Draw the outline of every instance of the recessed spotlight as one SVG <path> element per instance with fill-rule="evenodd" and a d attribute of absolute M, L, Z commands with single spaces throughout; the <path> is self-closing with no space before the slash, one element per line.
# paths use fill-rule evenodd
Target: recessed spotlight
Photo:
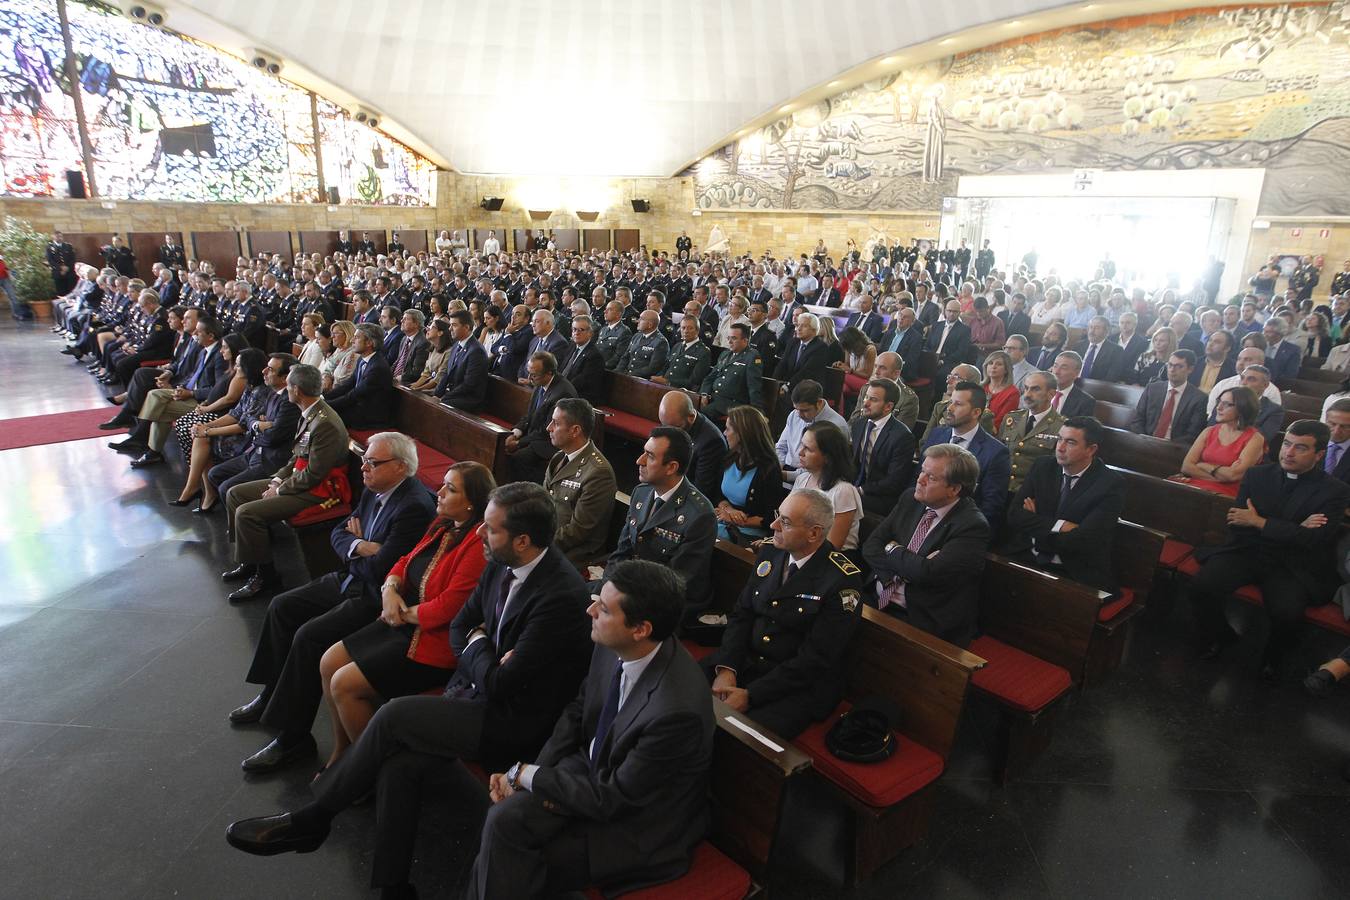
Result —
<path fill-rule="evenodd" d="M 939 45 L 949 45 L 954 42 L 955 38 L 946 38 L 940 41 L 939 40 Z"/>
<path fill-rule="evenodd" d="M 831 81 L 827 83 L 827 87 L 831 87 L 831 88 L 840 86 L 843 83 L 842 80 L 837 79 Z"/>
<path fill-rule="evenodd" d="M 779 113 L 787 113 L 792 110 L 792 106 L 789 104 L 783 106 L 779 108 Z"/>
<path fill-rule="evenodd" d="M 900 61 L 900 57 L 896 56 L 890 56 L 881 60 L 881 65 L 894 65 Z"/>

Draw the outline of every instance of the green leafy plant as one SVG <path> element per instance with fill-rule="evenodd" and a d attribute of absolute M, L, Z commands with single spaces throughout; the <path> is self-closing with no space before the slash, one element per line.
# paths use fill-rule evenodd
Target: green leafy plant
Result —
<path fill-rule="evenodd" d="M 52 300 L 55 288 L 45 255 L 48 236 L 35 230 L 29 222 L 12 216 L 6 216 L 0 229 L 0 251 L 9 270 L 13 285 L 19 298 L 26 302 Z"/>

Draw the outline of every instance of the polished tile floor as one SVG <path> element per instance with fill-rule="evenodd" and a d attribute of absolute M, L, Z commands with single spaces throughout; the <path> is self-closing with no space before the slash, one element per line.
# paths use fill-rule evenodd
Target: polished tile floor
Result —
<path fill-rule="evenodd" d="M 231 850 L 222 835 L 229 820 L 299 804 L 307 794 L 308 770 L 260 780 L 242 777 L 238 761 L 268 739 L 260 730 L 230 728 L 224 714 L 253 693 L 242 681 L 263 608 L 229 606 L 218 576 L 226 559 L 222 523 L 165 505 L 181 487 L 182 463 L 138 473 L 99 439 L 0 452 L 0 790 L 0 896 L 20 898 L 114 898 L 367 897 L 372 812 L 367 806 L 341 816 L 331 839 L 317 854 L 260 859 Z M 1000 789 L 988 778 L 987 723 L 968 716 L 927 838 L 855 891 L 838 887 L 839 832 L 825 813 L 794 823 L 794 851 L 770 888 L 778 897 L 1313 897 L 1345 895 L 1350 884 L 1350 787 L 1339 774 L 1350 747 L 1350 689 L 1322 703 L 1306 700 L 1293 684 L 1272 688 L 1255 679 L 1255 650 L 1243 647 L 1222 665 L 1194 662 L 1184 641 L 1185 609 L 1155 608 L 1142 623 L 1125 665 L 1108 684 L 1080 694 L 1062 721 L 1052 748 L 1019 783 Z M 6 321 L 0 330 L 0 419 L 103 405 L 102 395 L 43 328 L 21 331 Z M 466 802 L 427 814 L 415 875 L 426 896 L 454 896 L 475 847 L 477 805 Z M 1333 637 L 1311 633 L 1300 654 L 1307 665 L 1340 649 Z M 321 718 L 314 731 L 326 748 L 329 724 Z"/>

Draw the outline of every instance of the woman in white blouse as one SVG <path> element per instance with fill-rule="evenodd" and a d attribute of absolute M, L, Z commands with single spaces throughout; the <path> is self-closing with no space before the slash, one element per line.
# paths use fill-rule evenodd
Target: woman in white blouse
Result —
<path fill-rule="evenodd" d="M 299 358 L 300 363 L 317 367 L 321 367 L 325 359 L 325 351 L 317 340 L 318 328 L 324 324 L 322 315 L 307 312 L 301 319 L 301 333 L 305 339 Z"/>
<path fill-rule="evenodd" d="M 737 324 L 751 325 L 750 321 L 746 315 L 747 304 L 745 298 L 739 294 L 730 298 L 728 302 L 728 314 L 721 319 L 714 340 L 714 346 L 724 348 L 729 348 L 729 333 L 732 325 Z"/>
<path fill-rule="evenodd" d="M 835 519 L 827 538 L 835 548 L 846 552 L 855 551 L 858 546 L 859 527 L 862 516 L 862 499 L 858 488 L 851 483 L 854 471 L 848 440 L 837 426 L 830 422 L 816 421 L 807 426 L 803 433 L 798 452 L 800 467 L 792 488 L 816 488 L 829 496 L 834 506 Z"/>
<path fill-rule="evenodd" d="M 341 320 L 330 325 L 330 331 L 333 349 L 319 368 L 323 379 L 323 391 L 328 392 L 336 385 L 347 379 L 354 373 L 358 359 L 353 342 L 355 327 L 351 321 Z"/>
<path fill-rule="evenodd" d="M 491 359 L 494 345 L 503 337 L 505 330 L 505 322 L 502 309 L 494 303 L 487 306 L 483 312 L 483 325 L 476 337 Z"/>

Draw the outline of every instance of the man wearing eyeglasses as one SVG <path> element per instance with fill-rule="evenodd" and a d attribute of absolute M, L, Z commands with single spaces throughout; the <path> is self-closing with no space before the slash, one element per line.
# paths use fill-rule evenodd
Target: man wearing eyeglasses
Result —
<path fill-rule="evenodd" d="M 1195 356 L 1191 351 L 1183 349 L 1171 354 L 1166 365 L 1166 381 L 1153 382 L 1146 387 L 1137 405 L 1132 430 L 1138 433 L 1190 445 L 1205 427 L 1206 394 L 1188 381 L 1195 364 Z"/>
<path fill-rule="evenodd" d="M 260 773 L 277 770 L 315 753 L 315 742 L 310 732 L 322 693 L 318 675 L 320 658 L 330 646 L 376 619 L 381 611 L 380 587 L 395 562 L 412 550 L 435 514 L 435 498 L 415 476 L 418 462 L 416 444 L 411 438 L 396 432 L 383 432 L 370 437 L 361 467 L 364 491 L 351 516 L 334 527 L 329 540 L 343 568 L 276 596 L 271 603 L 246 681 L 263 686 L 256 698 L 230 713 L 232 724 L 261 723 L 277 731 L 277 737 L 241 764 L 245 772 Z"/>

